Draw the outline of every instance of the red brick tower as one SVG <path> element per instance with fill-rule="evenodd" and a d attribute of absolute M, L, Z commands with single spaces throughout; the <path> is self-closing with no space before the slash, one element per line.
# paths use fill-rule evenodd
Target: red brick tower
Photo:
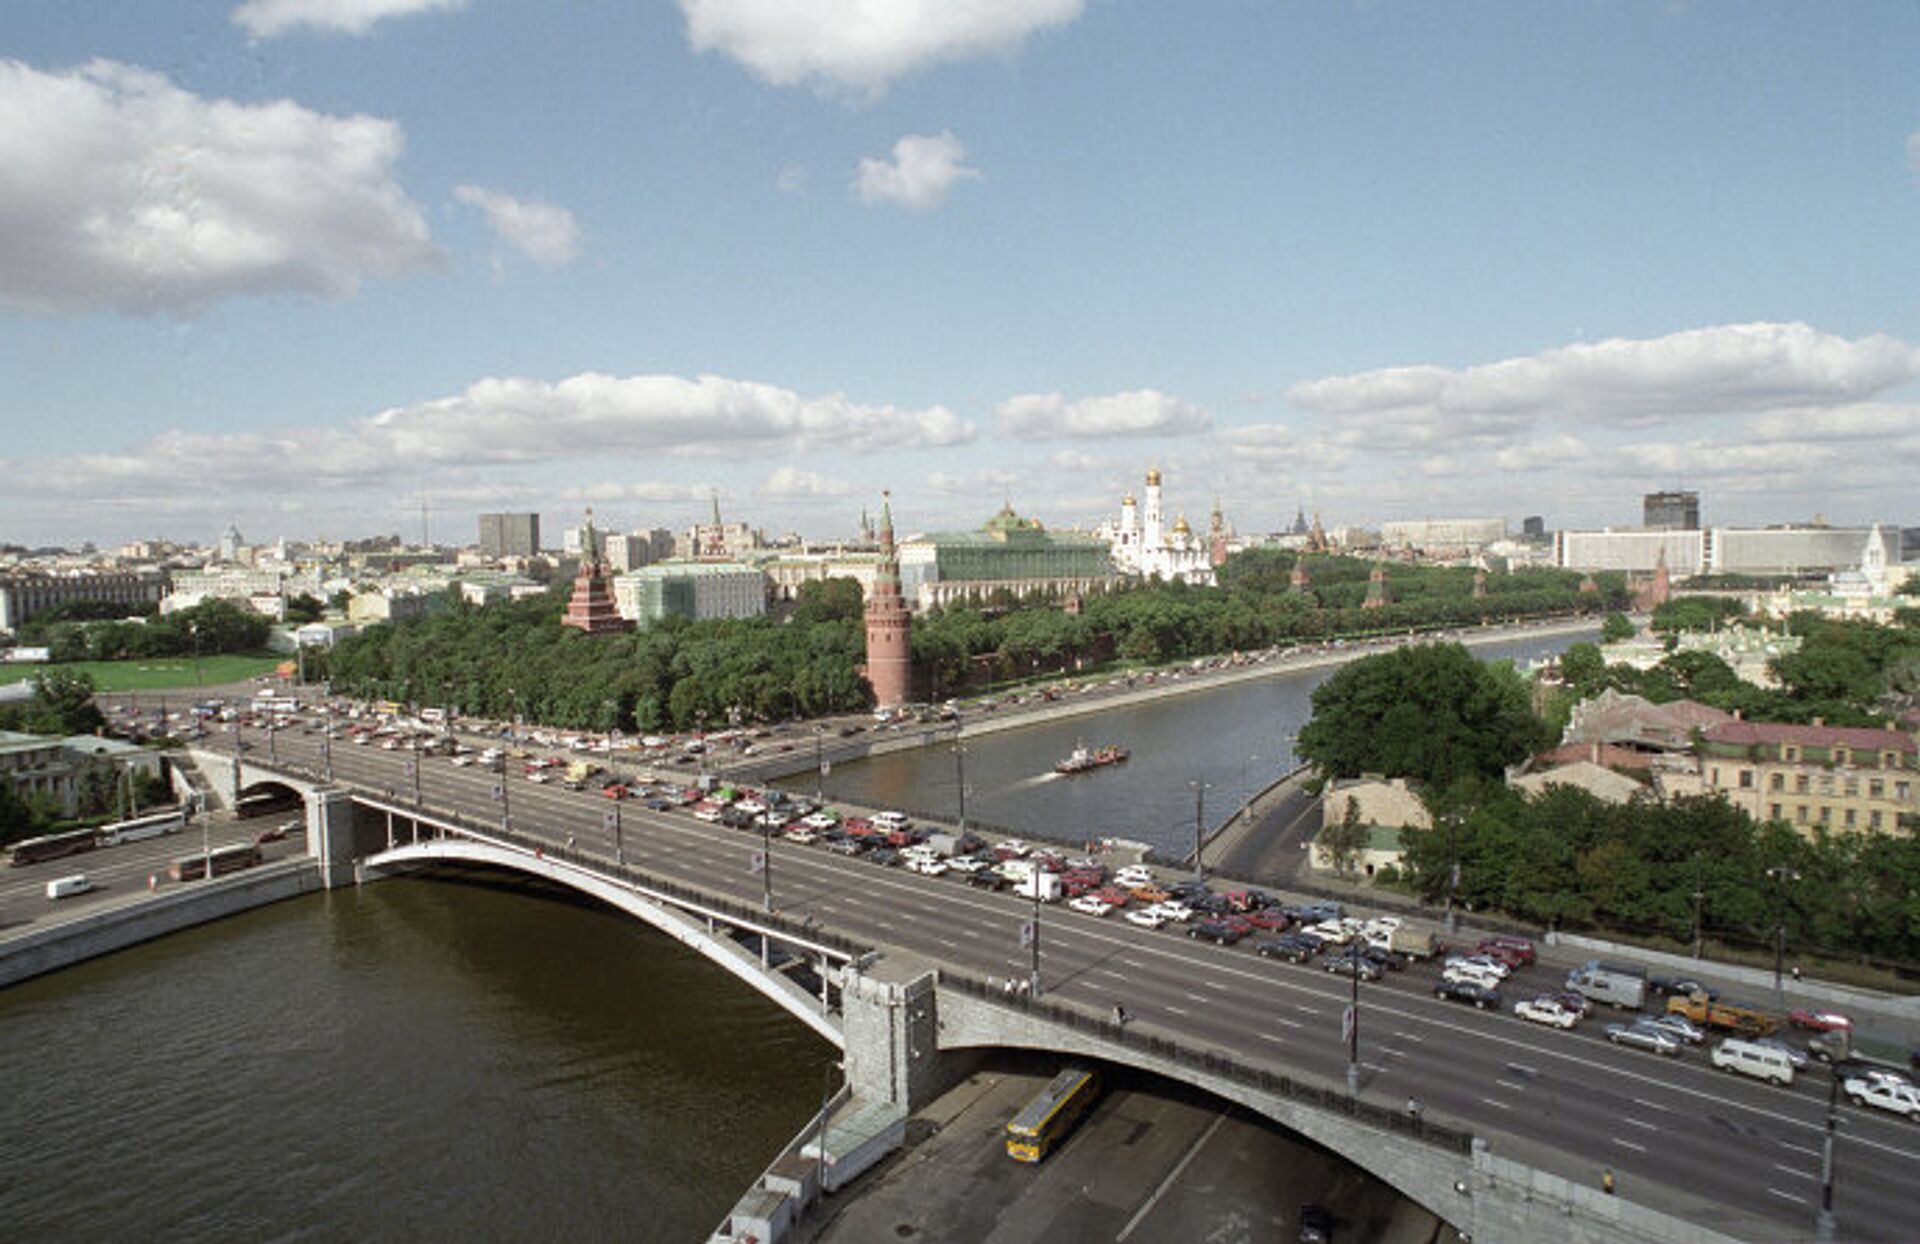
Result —
<path fill-rule="evenodd" d="M 1488 578 L 1486 570 L 1482 568 L 1476 568 L 1473 578 L 1472 595 L 1473 599 L 1485 599 L 1488 594 L 1487 582 Z"/>
<path fill-rule="evenodd" d="M 865 606 L 866 641 L 866 675 L 874 694 L 876 708 L 896 707 L 909 701 L 911 684 L 910 619 L 900 588 L 899 568 L 890 513 L 890 493 L 884 493 L 880 532 L 880 561 Z"/>
<path fill-rule="evenodd" d="M 1308 591 L 1310 583 L 1304 557 L 1297 558 L 1290 575 L 1290 588 L 1296 594 L 1304 594 Z"/>
<path fill-rule="evenodd" d="M 586 515 L 586 525 L 582 544 L 580 565 L 567 611 L 561 624 L 575 627 L 591 635 L 628 631 L 634 624 L 619 614 L 608 583 L 607 570 L 593 526 L 590 507 Z"/>

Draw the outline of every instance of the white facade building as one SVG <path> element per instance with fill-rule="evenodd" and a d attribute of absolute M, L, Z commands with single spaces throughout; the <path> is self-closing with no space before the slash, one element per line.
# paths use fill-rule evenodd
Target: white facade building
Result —
<path fill-rule="evenodd" d="M 1828 572 L 1860 566 L 1874 531 L 1869 527 L 1785 526 L 1758 528 L 1717 527 L 1697 530 L 1644 530 L 1560 531 L 1555 536 L 1556 565 L 1569 570 L 1651 573 L 1663 552 L 1668 572 L 1677 578 L 1705 574 L 1786 575 Z"/>
<path fill-rule="evenodd" d="M 615 577 L 612 582 L 615 604 L 622 617 L 645 626 L 671 615 L 693 619 L 757 617 L 766 615 L 767 577 L 759 569 L 739 563 L 719 562 L 663 562 Z"/>
<path fill-rule="evenodd" d="M 1109 543 L 1114 564 L 1124 574 L 1159 577 L 1166 581 L 1182 580 L 1195 585 L 1213 586 L 1215 579 L 1209 547 L 1191 529 L 1184 516 L 1178 516 L 1170 527 L 1164 521 L 1161 474 L 1157 467 L 1146 472 L 1144 506 L 1138 505 L 1132 494 L 1124 497 L 1118 523 L 1104 524 L 1094 534 Z"/>
<path fill-rule="evenodd" d="M 1505 518 L 1463 518 L 1459 519 L 1431 519 L 1382 522 L 1381 539 L 1388 546 L 1426 551 L 1478 550 L 1506 538 L 1507 524 Z"/>

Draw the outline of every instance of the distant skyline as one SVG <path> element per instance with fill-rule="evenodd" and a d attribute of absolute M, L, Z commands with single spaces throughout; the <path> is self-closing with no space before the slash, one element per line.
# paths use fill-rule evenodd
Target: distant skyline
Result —
<path fill-rule="evenodd" d="M 1005 502 L 1053 527 L 1097 525 L 1158 466 L 1169 510 L 1202 527 L 1216 500 L 1241 531 L 1278 530 L 1302 507 L 1333 525 L 1431 517 L 1542 515 L 1552 528 L 1635 524 L 1645 491 L 1697 489 L 1704 524 L 1920 522 L 1920 78 L 1920 6 L 1584 0 L 1474 4 L 939 0 L 661 0 L 645 5 L 531 5 L 500 0 L 11 0 L 0 66 L 0 543 L 113 546 L 143 536 L 210 544 L 232 522 L 253 542 L 418 534 L 423 503 L 438 540 L 471 543 L 480 511 L 539 511 L 551 542 L 589 505 L 616 530 L 700 522 L 717 490 L 726 519 L 824 540 L 847 536 L 890 488 L 902 532 L 976 527 Z"/>

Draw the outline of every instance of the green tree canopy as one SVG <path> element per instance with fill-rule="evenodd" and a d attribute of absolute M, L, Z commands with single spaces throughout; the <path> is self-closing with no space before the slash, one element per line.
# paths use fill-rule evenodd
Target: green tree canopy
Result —
<path fill-rule="evenodd" d="M 1462 777 L 1492 778 L 1550 741 L 1545 725 L 1531 709 L 1526 683 L 1507 665 L 1485 665 L 1459 644 L 1413 645 L 1357 661 L 1342 668 L 1312 695 L 1313 717 L 1298 735 L 1297 753 L 1316 766 L 1322 778 L 1351 778 L 1369 772 L 1407 778 L 1431 788 L 1447 787 Z"/>

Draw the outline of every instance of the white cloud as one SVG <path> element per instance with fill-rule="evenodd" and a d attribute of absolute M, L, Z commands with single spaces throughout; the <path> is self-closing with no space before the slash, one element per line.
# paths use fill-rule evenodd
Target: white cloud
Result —
<path fill-rule="evenodd" d="M 964 146 L 948 131 L 935 135 L 905 135 L 894 144 L 892 161 L 869 157 L 862 159 L 852 188 L 863 203 L 887 203 L 915 210 L 929 210 L 943 204 L 957 181 L 980 179 L 979 171 L 963 164 Z"/>
<path fill-rule="evenodd" d="M 1411 436 L 1434 440 L 1469 434 L 1501 436 L 1549 419 L 1637 426 L 1676 417 L 1753 412 L 1794 405 L 1832 405 L 1856 401 L 1920 374 L 1920 358 L 1905 344 L 1881 334 L 1851 341 L 1798 324 L 1757 323 L 1696 329 L 1647 340 L 1619 339 L 1560 347 L 1537 355 L 1457 370 L 1429 366 L 1397 368 L 1323 379 L 1291 387 L 1286 399 L 1298 408 L 1331 415 L 1382 421 Z"/>
<path fill-rule="evenodd" d="M 1211 427 L 1211 418 L 1199 407 L 1178 398 L 1149 389 L 1069 401 L 1059 393 L 1018 395 L 1003 402 L 995 409 L 1000 434 L 1026 441 L 1061 439 L 1102 439 L 1114 437 L 1184 435 L 1204 432 Z"/>
<path fill-rule="evenodd" d="M 454 195 L 457 200 L 481 210 L 494 233 L 528 258 L 547 266 L 561 266 L 571 262 L 577 255 L 578 229 L 573 215 L 566 209 L 539 201 L 523 201 L 500 192 L 469 184 L 455 187 Z"/>
<path fill-rule="evenodd" d="M 719 50 L 771 84 L 779 86 L 810 85 L 818 89 L 876 97 L 895 79 L 926 66 L 1013 50 L 1034 32 L 1071 23 L 1084 10 L 1084 0 L 680 0 L 690 44 L 697 51 Z"/>
<path fill-rule="evenodd" d="M 376 23 L 387 18 L 464 8 L 467 0 L 245 0 L 231 15 L 233 21 L 255 38 L 272 38 L 301 27 L 362 36 Z"/>
<path fill-rule="evenodd" d="M 427 461 L 524 462 L 595 452 L 663 452 L 672 454 L 739 457 L 820 448 L 856 453 L 957 445 L 973 440 L 975 428 L 940 406 L 917 410 L 854 403 L 839 394 L 810 399 L 771 385 L 708 375 L 692 380 L 670 375 L 610 376 L 588 372 L 554 383 L 521 378 L 489 378 L 473 384 L 462 394 L 380 412 L 365 426 L 397 451 Z"/>
<path fill-rule="evenodd" d="M 763 482 L 758 491 L 763 498 L 791 500 L 839 497 L 849 494 L 849 485 L 843 480 L 829 478 L 814 472 L 784 465 L 775 469 Z"/>
<path fill-rule="evenodd" d="M 286 292 L 339 296 L 352 293 L 364 275 L 391 275 L 440 263 L 422 215 L 392 176 L 404 139 L 395 123 L 367 116 L 329 117 L 285 100 L 255 105 L 200 98 L 174 86 L 162 75 L 97 59 L 70 73 L 44 73 L 16 61 L 0 61 L 0 250 L 0 303 L 28 310 L 190 311 L 227 296 Z"/>

